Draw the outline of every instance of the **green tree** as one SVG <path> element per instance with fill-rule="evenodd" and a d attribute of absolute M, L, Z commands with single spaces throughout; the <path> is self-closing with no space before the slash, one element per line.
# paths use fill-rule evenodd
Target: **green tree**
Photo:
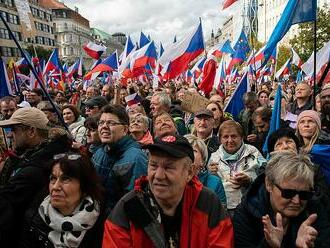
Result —
<path fill-rule="evenodd" d="M 314 50 L 314 22 L 304 23 L 300 24 L 298 30 L 298 34 L 294 36 L 295 37 L 289 41 L 291 45 L 300 56 L 303 61 L 307 61 L 310 56 Z M 323 47 L 324 43 L 328 42 L 330 39 L 330 9 L 326 5 L 323 9 L 318 9 L 317 14 L 317 50 Z"/>
<path fill-rule="evenodd" d="M 31 56 L 35 56 L 35 52 L 36 53 L 39 59 L 43 59 L 47 62 L 52 52 L 52 50 L 49 50 L 44 48 L 40 46 L 34 46 L 34 48 L 32 45 L 28 46 L 26 50 L 28 51 Z"/>
<path fill-rule="evenodd" d="M 277 53 L 278 53 L 276 65 L 276 71 L 278 71 L 284 64 L 292 55 L 289 47 L 285 46 L 286 45 L 279 45 L 277 49 L 278 49 Z"/>

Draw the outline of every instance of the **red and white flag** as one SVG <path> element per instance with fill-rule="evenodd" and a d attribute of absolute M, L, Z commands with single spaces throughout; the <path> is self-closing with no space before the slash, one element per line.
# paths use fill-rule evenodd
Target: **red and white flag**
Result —
<path fill-rule="evenodd" d="M 103 53 L 104 52 L 106 51 L 106 47 L 105 46 L 96 44 L 92 42 L 87 43 L 89 44 L 83 45 L 83 48 L 88 55 L 94 59 L 99 59 Z"/>

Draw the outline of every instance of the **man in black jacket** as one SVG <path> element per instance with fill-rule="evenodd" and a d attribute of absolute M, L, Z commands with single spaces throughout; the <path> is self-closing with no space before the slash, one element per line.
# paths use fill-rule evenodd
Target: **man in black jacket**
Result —
<path fill-rule="evenodd" d="M 70 145 L 65 136 L 55 139 L 52 141 L 48 141 L 48 119 L 44 113 L 36 108 L 23 108 L 15 111 L 9 120 L 0 121 L 0 127 L 7 127 L 11 128 L 14 149 L 16 154 L 11 156 L 5 164 L 4 168 L 1 173 L 2 183 L 0 187 L 0 247 L 16 247 L 16 238 L 19 234 L 25 212 L 28 207 L 47 185 L 49 176 L 48 163 L 55 154 L 66 152 Z"/>

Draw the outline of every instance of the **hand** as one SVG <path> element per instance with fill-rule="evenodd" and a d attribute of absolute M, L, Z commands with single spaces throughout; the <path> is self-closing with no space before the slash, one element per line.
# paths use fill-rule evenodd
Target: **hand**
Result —
<path fill-rule="evenodd" d="M 282 221 L 282 217 L 280 213 L 277 213 L 276 216 L 276 227 L 272 225 L 269 215 L 264 216 L 263 215 L 262 220 L 264 227 L 264 235 L 267 242 L 270 247 L 275 248 L 280 248 L 283 239 L 284 233 Z"/>
<path fill-rule="evenodd" d="M 218 170 L 218 163 L 212 162 L 211 162 L 208 167 L 208 169 L 212 174 L 216 174 Z"/>
<path fill-rule="evenodd" d="M 234 173 L 234 177 L 238 185 L 239 184 L 240 186 L 248 184 L 251 182 L 251 178 L 246 174 L 243 172 L 239 172 L 235 174 Z"/>
<path fill-rule="evenodd" d="M 296 247 L 301 248 L 308 248 L 313 247 L 316 245 L 314 243 L 318 234 L 317 230 L 312 227 L 311 225 L 315 222 L 317 218 L 317 214 L 312 214 L 300 225 L 297 236 L 296 243 Z"/>
<path fill-rule="evenodd" d="M 256 142 L 257 138 L 257 135 L 255 134 L 251 134 L 247 136 L 247 141 L 252 142 Z"/>
<path fill-rule="evenodd" d="M 82 146 L 84 145 L 78 142 L 73 142 L 72 144 L 72 148 L 77 149 L 78 149 Z"/>

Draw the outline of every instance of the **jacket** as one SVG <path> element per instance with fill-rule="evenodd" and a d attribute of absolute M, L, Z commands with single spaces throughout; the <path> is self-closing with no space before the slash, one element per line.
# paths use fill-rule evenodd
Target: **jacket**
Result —
<path fill-rule="evenodd" d="M 0 187 L 0 243 L 2 248 L 11 247 L 15 247 L 16 237 L 20 232 L 23 225 L 23 218 L 26 210 L 27 210 L 41 190 L 48 184 L 49 174 L 49 163 L 55 154 L 64 153 L 71 147 L 71 144 L 65 135 L 55 140 L 43 143 L 33 149 L 27 151 L 23 154 L 11 164 L 9 166 L 12 173 L 8 180 L 4 185 Z"/>
<path fill-rule="evenodd" d="M 80 143 L 84 145 L 86 144 L 86 129 L 84 125 L 85 118 L 83 117 L 79 117 L 77 121 L 73 123 L 69 126 L 69 129 L 75 141 Z"/>
<path fill-rule="evenodd" d="M 133 140 L 133 138 L 129 136 L 125 136 L 118 141 L 110 146 L 106 145 L 101 146 L 94 154 L 92 160 L 94 166 L 98 174 L 102 179 L 103 185 L 106 190 L 106 207 L 113 208 L 115 205 L 123 195 L 133 189 L 135 179 L 147 174 L 147 156 L 141 149 L 137 142 Z"/>
<path fill-rule="evenodd" d="M 299 114 L 305 110 L 308 110 L 313 109 L 313 102 L 311 97 L 306 103 L 306 104 L 301 107 L 298 107 L 297 100 L 295 100 L 290 104 L 288 106 L 288 111 L 298 116 Z"/>
<path fill-rule="evenodd" d="M 185 248 L 188 247 L 192 248 L 209 247 L 233 247 L 233 231 L 231 221 L 222 207 L 220 202 L 213 192 L 207 189 L 194 177 L 187 185 L 184 192 L 182 200 L 182 208 L 179 247 Z M 148 184 L 146 176 L 137 181 L 135 189 L 123 197 L 118 203 L 112 212 L 105 224 L 103 244 L 103 248 L 117 247 L 124 248 L 133 247 L 138 248 L 165 247 L 164 231 L 153 213 L 150 205 L 147 200 Z"/>
<path fill-rule="evenodd" d="M 262 217 L 267 214 L 270 216 L 273 225 L 275 225 L 274 213 L 270 204 L 269 194 L 266 189 L 264 184 L 265 176 L 263 173 L 254 182 L 239 206 L 236 208 L 233 220 L 235 239 L 235 247 L 240 248 L 244 248 L 269 247 L 265 241 L 263 228 Z M 313 213 L 317 213 L 317 218 L 313 226 L 318 231 L 318 235 L 315 241 L 315 247 L 317 248 L 330 247 L 330 225 L 329 218 L 322 205 L 316 200 L 313 199 L 308 202 L 305 210 L 298 216 L 290 219 L 290 225 L 288 228 L 287 233 L 284 237 L 281 247 L 296 247 L 295 244 L 298 230 L 302 222 L 305 221 L 308 216 Z"/>
<path fill-rule="evenodd" d="M 222 144 L 217 151 L 211 155 L 210 161 L 218 163 L 218 174 L 221 179 L 226 193 L 227 203 L 227 209 L 235 209 L 240 202 L 243 194 L 249 185 L 242 186 L 238 189 L 234 189 L 231 182 L 228 180 L 232 172 L 228 163 L 224 158 L 224 149 Z M 253 146 L 243 143 L 241 148 L 241 152 L 238 159 L 235 163 L 236 164 L 236 168 L 235 172 L 244 172 L 250 177 L 252 181 L 257 177 L 257 171 L 261 165 L 265 160 L 261 154 L 258 149 Z"/>

